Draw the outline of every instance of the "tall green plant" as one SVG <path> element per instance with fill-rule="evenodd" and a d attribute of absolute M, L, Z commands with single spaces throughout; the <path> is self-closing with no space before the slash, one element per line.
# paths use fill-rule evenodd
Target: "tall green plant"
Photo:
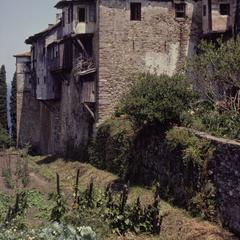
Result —
<path fill-rule="evenodd" d="M 167 75 L 161 75 L 143 74 L 139 75 L 129 92 L 121 99 L 120 103 L 117 108 L 116 114 L 126 114 L 135 125 L 139 127 L 143 127 L 145 125 L 158 125 L 166 128 L 174 124 L 178 124 L 180 121 L 180 115 L 184 110 L 188 109 L 193 99 L 195 99 L 196 95 L 191 89 L 185 80 L 183 76 L 177 75 L 171 77 Z"/>
<path fill-rule="evenodd" d="M 4 148 L 8 146 L 9 144 L 9 139 L 8 135 L 7 130 L 2 127 L 1 123 L 0 122 L 0 148 Z"/>
<path fill-rule="evenodd" d="M 3 64 L 0 69 L 0 123 L 5 130 L 8 130 L 7 113 L 7 92 L 6 75 L 5 67 Z"/>
<path fill-rule="evenodd" d="M 12 123 L 11 127 L 11 131 L 12 143 L 15 144 L 16 142 L 16 135 L 17 137 L 16 130 L 16 93 L 17 89 L 16 73 L 14 73 L 13 79 L 11 85 L 11 91 L 10 106 L 11 122 Z"/>
<path fill-rule="evenodd" d="M 188 75 L 190 79 L 197 87 L 202 93 L 206 97 L 212 101 L 219 100 L 226 100 L 229 96 L 234 98 L 239 93 L 240 85 L 240 39 L 232 40 L 225 42 L 220 39 L 215 42 L 211 42 L 203 41 L 199 44 L 198 49 L 199 51 L 188 61 L 187 68 Z"/>

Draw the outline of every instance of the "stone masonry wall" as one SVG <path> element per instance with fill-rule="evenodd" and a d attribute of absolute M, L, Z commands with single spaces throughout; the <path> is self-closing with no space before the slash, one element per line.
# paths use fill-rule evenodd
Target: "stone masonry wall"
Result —
<path fill-rule="evenodd" d="M 195 215 L 200 215 L 209 220 L 222 225 L 230 230 L 240 236 L 240 142 L 216 137 L 210 135 L 206 133 L 184 128 L 174 128 L 175 132 L 174 136 L 167 140 L 160 133 L 147 131 L 144 135 L 139 136 L 135 144 L 136 149 L 130 159 L 130 166 L 128 179 L 139 183 L 152 184 L 152 182 L 159 181 L 161 186 L 161 196 L 173 202 L 174 204 L 187 209 Z M 199 155 L 203 164 L 198 165 Z M 195 148 L 191 145 L 195 142 Z M 185 157 L 188 152 L 188 158 Z"/>
<path fill-rule="evenodd" d="M 30 59 L 26 57 L 17 57 L 17 71 L 16 69 L 17 76 L 17 111 L 16 109 L 17 115 L 17 146 L 23 146 L 30 143 L 33 147 L 38 148 L 39 146 L 39 136 L 40 132 L 39 125 L 39 102 L 32 96 L 31 92 L 30 77 L 31 77 L 30 72 L 30 68 L 29 63 Z"/>
<path fill-rule="evenodd" d="M 187 3 L 186 12 L 187 16 L 185 20 L 175 18 L 175 11 L 173 1 L 153 1 L 141 0 L 142 6 L 142 21 L 130 21 L 130 1 L 112 0 L 100 0 L 98 8 L 99 53 L 98 72 L 99 70 L 98 93 L 98 123 L 102 122 L 111 116 L 118 101 L 122 94 L 129 88 L 133 74 L 149 71 L 153 73 L 155 72 L 159 74 L 166 73 L 171 75 L 182 68 L 186 56 L 191 54 L 199 38 L 201 31 L 201 2 L 196 3 L 190 2 Z"/>

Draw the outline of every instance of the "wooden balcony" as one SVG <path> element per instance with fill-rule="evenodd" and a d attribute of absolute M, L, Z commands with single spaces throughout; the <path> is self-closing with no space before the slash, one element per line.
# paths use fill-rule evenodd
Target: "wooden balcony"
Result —
<path fill-rule="evenodd" d="M 55 73 L 55 72 L 64 71 L 68 72 L 71 71 L 73 63 L 73 48 L 71 40 L 70 39 L 59 43 L 57 43 L 51 44 L 48 48 L 48 56 L 47 60 L 48 62 L 47 66 L 50 72 Z"/>

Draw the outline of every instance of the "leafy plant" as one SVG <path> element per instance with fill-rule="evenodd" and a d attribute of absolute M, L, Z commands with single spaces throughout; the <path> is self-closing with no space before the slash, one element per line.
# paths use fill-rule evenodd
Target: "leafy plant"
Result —
<path fill-rule="evenodd" d="M 146 125 L 160 125 L 163 129 L 167 128 L 172 125 L 180 123 L 180 114 L 185 110 L 189 108 L 191 103 L 196 97 L 196 93 L 192 91 L 190 87 L 187 83 L 183 76 L 177 75 L 170 77 L 166 75 L 159 75 L 143 74 L 138 76 L 130 90 L 125 96 L 123 96 L 116 110 L 116 115 L 126 114 L 129 119 L 138 127 L 142 127 Z"/>
<path fill-rule="evenodd" d="M 74 227 L 70 225 L 62 224 L 55 222 L 50 224 L 48 225 L 50 226 L 40 228 L 38 229 L 22 229 L 20 230 L 13 226 L 9 228 L 2 228 L 0 234 L 0 239 L 9 240 L 30 239 L 47 240 L 45 239 L 52 240 L 66 239 L 87 240 L 96 240 L 96 233 L 90 228 L 92 227 Z"/>
<path fill-rule="evenodd" d="M 223 41 L 222 39 L 218 39 L 216 42 L 202 41 L 198 47 L 198 52 L 192 56 L 189 60 L 186 69 L 188 73 L 189 79 L 201 92 L 207 99 L 213 102 L 217 100 L 223 100 L 227 103 L 230 100 L 232 104 L 230 106 L 236 109 L 237 105 L 237 101 L 231 101 L 231 98 L 235 98 L 239 95 L 240 83 L 239 75 L 240 71 L 240 39 L 227 41 Z"/>
<path fill-rule="evenodd" d="M 92 142 L 89 148 L 89 159 L 90 163 L 98 167 L 98 168 L 105 169 L 114 173 L 122 177 L 124 177 L 126 174 L 128 166 L 128 158 L 131 147 L 133 131 L 132 126 L 130 122 L 126 120 L 122 120 L 121 118 L 115 118 L 107 121 L 98 127 L 96 137 Z"/>
<path fill-rule="evenodd" d="M 54 201 L 55 202 L 55 206 L 52 208 L 51 213 L 51 221 L 53 221 L 60 222 L 67 211 L 67 204 L 63 193 L 61 193 L 60 188 L 60 179 L 58 174 L 56 174 L 57 178 L 57 192 L 55 193 L 50 194 L 50 199 Z"/>

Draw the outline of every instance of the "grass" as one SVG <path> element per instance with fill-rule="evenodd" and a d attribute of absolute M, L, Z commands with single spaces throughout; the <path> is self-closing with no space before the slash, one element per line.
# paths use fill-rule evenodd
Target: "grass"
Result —
<path fill-rule="evenodd" d="M 75 181 L 77 169 L 80 169 L 80 188 L 86 188 L 91 177 L 93 177 L 95 186 L 96 187 L 104 190 L 108 183 L 119 181 L 118 177 L 108 172 L 97 169 L 89 164 L 67 161 L 61 158 L 55 157 L 44 157 L 36 156 L 34 157 L 29 157 L 30 180 L 30 188 L 35 190 L 30 190 L 30 201 L 31 209 L 28 213 L 27 219 L 29 227 L 34 227 L 47 223 L 50 214 L 49 211 L 51 204 L 47 199 L 50 192 L 55 191 L 55 175 L 57 171 L 60 176 L 60 180 L 61 188 L 64 192 L 68 202 L 72 203 L 72 192 Z M 125 236 L 121 236 L 112 233 L 108 228 L 106 223 L 101 221 L 95 212 L 86 212 L 79 221 L 79 225 L 89 225 L 98 233 L 98 239 L 109 240 L 161 240 L 233 240 L 237 239 L 231 234 L 224 230 L 220 227 L 200 219 L 193 218 L 186 213 L 186 211 L 176 208 L 164 201 L 161 201 L 161 209 L 167 216 L 164 218 L 162 226 L 161 236 L 141 235 L 137 236 L 131 233 L 130 233 Z M 153 196 L 154 188 L 145 188 L 137 186 L 130 187 L 129 202 L 134 202 L 140 195 L 142 204 L 146 205 L 152 202 Z M 0 212 L 5 206 L 0 197 Z"/>

